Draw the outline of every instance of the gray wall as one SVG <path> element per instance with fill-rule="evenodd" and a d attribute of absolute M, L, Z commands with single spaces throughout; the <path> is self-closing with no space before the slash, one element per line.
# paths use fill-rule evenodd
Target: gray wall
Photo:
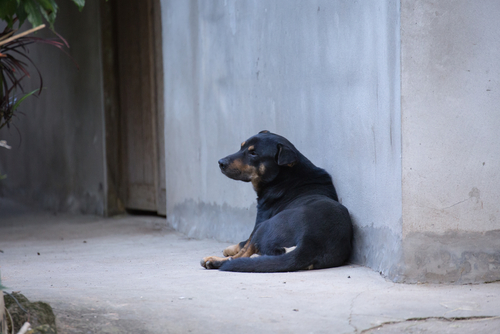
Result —
<path fill-rule="evenodd" d="M 401 257 L 402 216 L 401 195 L 401 148 L 399 36 L 399 1 L 208 1 L 162 0 L 165 84 L 167 198 L 167 218 L 173 226 L 193 237 L 210 237 L 229 242 L 237 242 L 247 238 L 254 224 L 256 196 L 251 185 L 230 180 L 219 172 L 217 159 L 237 150 L 242 141 L 264 129 L 283 135 L 289 139 L 314 163 L 331 173 L 342 203 L 347 206 L 356 225 L 356 253 L 353 260 L 395 277 Z"/>
<path fill-rule="evenodd" d="M 19 114 L 14 122 L 20 133 L 12 126 L 10 130 L 5 128 L 0 131 L 0 139 L 5 139 L 12 146 L 11 150 L 0 149 L 0 173 L 7 174 L 8 178 L 0 182 L 0 196 L 16 199 L 55 211 L 74 211 L 88 213 L 103 214 L 105 206 L 105 196 L 103 119 L 99 15 L 99 3 L 95 1 L 88 1 L 83 11 L 79 12 L 76 6 L 68 1 L 62 1 L 55 28 L 70 44 L 69 52 L 81 68 L 78 71 L 72 60 L 54 47 L 42 45 L 30 46 L 30 55 L 41 71 L 44 79 L 44 90 L 39 98 L 29 98 L 21 105 Z M 26 80 L 27 91 L 38 83 L 36 73 L 33 69 L 31 83 Z M 47 28 L 41 35 L 53 37 Z"/>
<path fill-rule="evenodd" d="M 500 2 L 495 0 L 467 1 L 436 1 L 404 0 L 401 7 L 402 55 L 403 211 L 403 231 L 406 272 L 409 281 L 456 282 L 480 282 L 500 279 L 500 108 L 500 19 Z"/>

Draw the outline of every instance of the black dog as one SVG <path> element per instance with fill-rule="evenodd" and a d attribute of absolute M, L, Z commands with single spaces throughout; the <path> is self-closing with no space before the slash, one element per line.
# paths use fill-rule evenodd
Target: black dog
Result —
<path fill-rule="evenodd" d="M 330 176 L 326 171 L 315 166 L 304 156 L 284 137 L 266 131 L 262 131 L 241 144 L 241 149 L 236 153 L 219 160 L 219 166 L 223 174 L 233 179 L 252 183 L 258 197 L 258 209 L 255 226 L 248 240 L 227 248 L 223 251 L 224 257 L 205 257 L 200 264 L 207 269 L 217 269 L 242 272 L 280 272 L 333 267 L 343 265 L 351 255 L 352 225 L 348 210 L 338 202 L 338 198 Z"/>

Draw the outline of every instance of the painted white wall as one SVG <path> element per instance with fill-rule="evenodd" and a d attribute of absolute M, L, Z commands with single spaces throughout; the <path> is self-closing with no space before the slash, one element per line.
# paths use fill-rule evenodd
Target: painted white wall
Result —
<path fill-rule="evenodd" d="M 399 1 L 354 2 L 350 1 L 202 1 L 162 0 L 162 13 L 165 81 L 167 212 L 168 220 L 178 229 L 194 237 L 209 237 L 235 242 L 248 237 L 254 222 L 256 196 L 251 185 L 230 180 L 220 173 L 217 160 L 238 150 L 242 141 L 264 129 L 284 135 L 315 164 L 328 170 L 332 174 L 341 202 L 347 206 L 356 225 L 356 260 L 386 273 L 400 260 L 401 236 L 401 175 L 399 29 Z"/>

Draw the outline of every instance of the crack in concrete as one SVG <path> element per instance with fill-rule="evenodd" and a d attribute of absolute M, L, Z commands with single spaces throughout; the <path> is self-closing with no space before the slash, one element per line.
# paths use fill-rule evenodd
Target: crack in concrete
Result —
<path fill-rule="evenodd" d="M 410 318 L 400 321 L 390 321 L 382 323 L 379 325 L 368 328 L 361 331 L 360 334 L 366 333 L 369 331 L 376 329 L 381 328 L 386 325 L 389 325 L 401 323 L 413 321 L 439 320 L 451 322 L 457 321 L 476 320 L 488 320 L 499 319 L 500 316 L 481 316 L 459 317 L 434 317 L 422 317 Z"/>
<path fill-rule="evenodd" d="M 352 324 L 353 309 L 355 300 L 365 291 L 361 291 L 363 292 L 360 292 L 352 299 L 350 307 L 350 311 L 348 321 L 349 326 L 353 327 L 355 331 L 356 334 L 358 331 L 357 327 Z"/>
<path fill-rule="evenodd" d="M 465 199 L 454 204 L 453 205 L 442 208 L 442 210 L 448 209 L 455 206 L 465 202 L 470 198 L 466 198 L 468 199 Z"/>

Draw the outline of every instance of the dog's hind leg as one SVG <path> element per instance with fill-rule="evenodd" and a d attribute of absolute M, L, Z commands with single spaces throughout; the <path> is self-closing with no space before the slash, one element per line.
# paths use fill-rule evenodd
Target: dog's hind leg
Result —
<path fill-rule="evenodd" d="M 234 259 L 242 257 L 249 257 L 253 255 L 258 253 L 258 251 L 255 245 L 250 242 L 250 240 L 248 240 L 244 247 L 236 254 L 230 258 L 233 259 Z"/>
<path fill-rule="evenodd" d="M 239 243 L 240 244 L 233 245 L 228 247 L 223 250 L 223 255 L 226 257 L 233 256 L 239 253 L 239 252 L 246 244 L 248 240 L 246 240 Z"/>
<path fill-rule="evenodd" d="M 241 249 L 239 245 L 240 244 L 236 244 L 228 247 L 223 250 L 223 255 L 226 257 L 236 255 Z"/>

